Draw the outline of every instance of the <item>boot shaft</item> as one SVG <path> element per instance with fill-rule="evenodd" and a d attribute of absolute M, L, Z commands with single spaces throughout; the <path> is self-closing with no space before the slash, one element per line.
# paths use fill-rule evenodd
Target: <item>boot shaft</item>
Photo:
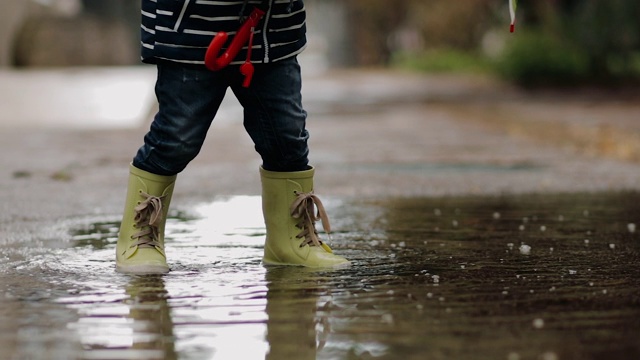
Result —
<path fill-rule="evenodd" d="M 297 172 L 272 172 L 260 168 L 262 187 L 262 202 L 263 214 L 267 233 L 266 237 L 263 261 L 266 264 L 297 265 L 312 267 L 327 267 L 348 264 L 347 260 L 332 253 L 330 249 L 326 244 L 318 242 L 314 223 L 315 219 L 315 209 L 309 209 L 303 212 L 306 218 L 293 218 L 292 212 L 297 200 L 306 200 L 313 201 L 324 212 L 324 208 L 319 200 L 313 193 L 313 183 L 314 169 Z M 309 233 L 314 239 L 315 244 L 309 241 Z M 306 202 L 309 206 L 313 207 L 313 203 Z M 328 221 L 326 230 L 328 230 Z"/>
<path fill-rule="evenodd" d="M 165 176 L 157 175 L 141 170 L 130 164 L 130 173 L 124 210 L 116 250 L 116 264 L 119 271 L 130 273 L 162 273 L 169 271 L 164 250 L 164 235 L 166 219 L 175 183 L 176 176 Z"/>
<path fill-rule="evenodd" d="M 135 207 L 147 199 L 142 193 L 158 197 L 162 197 L 162 218 L 166 219 L 172 196 L 177 176 L 165 176 L 153 174 L 137 168 L 131 164 L 124 211 L 123 220 L 135 219 Z M 165 220 L 160 225 L 159 229 L 161 234 L 164 234 Z"/>

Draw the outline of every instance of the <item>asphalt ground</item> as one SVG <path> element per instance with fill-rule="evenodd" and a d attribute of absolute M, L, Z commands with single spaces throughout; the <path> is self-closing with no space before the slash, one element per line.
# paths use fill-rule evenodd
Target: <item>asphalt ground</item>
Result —
<path fill-rule="evenodd" d="M 219 113 L 200 156 L 179 176 L 168 224 L 170 274 L 163 277 L 129 277 L 113 271 L 113 255 L 131 158 L 139 146 L 154 112 L 152 67 L 112 69 L 73 69 L 0 73 L 0 275 L 0 344 L 9 358 L 210 358 L 237 358 L 239 349 L 254 353 L 256 358 L 389 358 L 627 359 L 637 353 L 637 211 L 638 188 L 637 139 L 638 97 L 632 91 L 616 92 L 597 90 L 528 92 L 485 78 L 465 76 L 429 76 L 377 70 L 339 70 L 305 75 L 304 99 L 309 115 L 311 161 L 317 168 L 315 192 L 326 202 L 334 231 L 333 248 L 354 262 L 350 269 L 320 276 L 291 267 L 267 269 L 260 264 L 263 236 L 259 200 L 259 195 L 258 157 L 241 124 L 242 110 L 230 96 Z M 325 348 L 315 349 L 316 339 Z"/>
<path fill-rule="evenodd" d="M 401 197 L 621 191 L 638 190 L 640 148 L 640 95 L 633 90 L 613 91 L 590 89 L 559 91 L 525 91 L 489 78 L 463 75 L 426 75 L 385 70 L 333 70 L 305 75 L 303 94 L 309 120 L 311 162 L 316 168 L 316 192 L 322 196 L 345 197 Z M 51 222 L 70 217 L 94 214 L 119 216 L 123 202 L 129 163 L 148 128 L 156 107 L 153 95 L 154 68 L 143 66 L 130 68 L 85 68 L 56 70 L 0 71 L 0 162 L 0 242 L 24 241 Z M 179 177 L 172 205 L 178 209 L 222 195 L 260 194 L 258 170 L 260 160 L 241 124 L 242 110 L 230 93 L 211 129 L 201 153 Z"/>

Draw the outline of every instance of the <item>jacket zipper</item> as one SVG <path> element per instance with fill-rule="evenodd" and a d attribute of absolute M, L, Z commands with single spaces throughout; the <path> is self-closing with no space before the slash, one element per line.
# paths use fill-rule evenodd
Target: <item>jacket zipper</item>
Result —
<path fill-rule="evenodd" d="M 263 31 L 264 58 L 263 62 L 268 64 L 269 60 L 269 45 L 267 37 L 268 25 L 271 13 L 273 6 L 273 0 L 269 0 L 269 8 L 265 18 L 262 33 Z"/>

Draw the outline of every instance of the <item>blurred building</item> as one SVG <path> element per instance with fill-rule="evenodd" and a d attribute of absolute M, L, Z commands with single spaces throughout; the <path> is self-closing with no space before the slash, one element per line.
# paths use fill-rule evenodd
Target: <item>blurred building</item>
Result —
<path fill-rule="evenodd" d="M 46 66 L 111 65 L 129 65 L 139 62 L 139 42 L 138 38 L 139 20 L 139 0 L 1 0 L 0 5 L 0 66 L 40 67 Z"/>
<path fill-rule="evenodd" d="M 4 0 L 0 2 L 0 67 L 5 67 L 11 64 L 13 40 L 16 33 L 21 25 L 23 20 L 27 17 L 28 11 L 28 2 L 23 0 Z"/>

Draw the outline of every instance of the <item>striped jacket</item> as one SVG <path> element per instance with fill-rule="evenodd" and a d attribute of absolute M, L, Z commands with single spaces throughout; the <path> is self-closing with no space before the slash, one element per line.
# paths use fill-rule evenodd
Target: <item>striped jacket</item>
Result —
<path fill-rule="evenodd" d="M 142 0 L 141 43 L 142 62 L 155 63 L 159 61 L 169 61 L 187 64 L 203 64 L 207 47 L 218 31 L 228 32 L 230 42 L 241 24 L 240 19 L 248 15 L 262 0 L 217 0 Z M 252 53 L 252 61 L 256 63 L 269 63 L 293 56 L 303 51 L 306 45 L 306 15 L 303 0 L 270 0 L 270 8 L 255 31 Z M 246 57 L 246 47 L 238 55 L 232 64 L 242 63 Z"/>

